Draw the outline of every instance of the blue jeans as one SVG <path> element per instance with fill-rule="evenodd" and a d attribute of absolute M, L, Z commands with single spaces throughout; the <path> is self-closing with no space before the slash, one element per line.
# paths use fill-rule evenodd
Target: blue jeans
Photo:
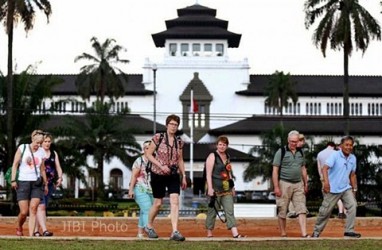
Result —
<path fill-rule="evenodd" d="M 141 188 L 136 186 L 134 188 L 134 195 L 136 203 L 139 205 L 140 211 L 138 226 L 139 228 L 143 228 L 147 226 L 148 222 L 148 218 L 149 212 L 153 203 L 153 195 L 150 193 L 144 192 L 143 193 Z"/>

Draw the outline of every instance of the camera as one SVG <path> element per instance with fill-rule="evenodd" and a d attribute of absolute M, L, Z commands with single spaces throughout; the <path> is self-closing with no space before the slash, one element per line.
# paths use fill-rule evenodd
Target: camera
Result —
<path fill-rule="evenodd" d="M 211 196 L 208 204 L 208 207 L 213 208 L 215 206 L 216 196 L 214 195 L 215 196 Z"/>
<path fill-rule="evenodd" d="M 170 172 L 171 175 L 176 175 L 178 173 L 178 169 L 177 165 L 171 165 L 169 166 Z"/>

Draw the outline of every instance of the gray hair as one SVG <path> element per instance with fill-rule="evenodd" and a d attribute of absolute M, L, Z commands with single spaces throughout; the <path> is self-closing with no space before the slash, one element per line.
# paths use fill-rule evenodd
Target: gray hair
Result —
<path fill-rule="evenodd" d="M 289 138 L 294 135 L 295 135 L 299 136 L 299 132 L 297 130 L 293 130 L 288 133 L 288 138 Z"/>

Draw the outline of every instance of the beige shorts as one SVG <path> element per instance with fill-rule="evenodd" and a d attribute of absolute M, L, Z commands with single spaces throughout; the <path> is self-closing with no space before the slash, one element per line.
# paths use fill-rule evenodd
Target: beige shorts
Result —
<path fill-rule="evenodd" d="M 282 218 L 286 218 L 287 217 L 287 213 L 288 207 L 290 202 L 292 202 L 295 209 L 296 214 L 305 214 L 307 210 L 306 207 L 306 198 L 304 190 L 304 186 L 302 181 L 298 183 L 291 183 L 281 180 L 279 182 L 279 187 L 282 194 L 280 197 L 276 197 L 276 203 L 278 210 L 278 217 Z"/>

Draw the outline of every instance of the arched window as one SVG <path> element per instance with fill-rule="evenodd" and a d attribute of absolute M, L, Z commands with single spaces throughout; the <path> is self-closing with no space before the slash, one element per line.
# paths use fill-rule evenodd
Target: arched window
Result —
<path fill-rule="evenodd" d="M 119 169 L 112 169 L 110 172 L 110 179 L 109 184 L 111 189 L 114 190 L 118 190 L 122 189 L 123 185 L 123 172 Z"/>

